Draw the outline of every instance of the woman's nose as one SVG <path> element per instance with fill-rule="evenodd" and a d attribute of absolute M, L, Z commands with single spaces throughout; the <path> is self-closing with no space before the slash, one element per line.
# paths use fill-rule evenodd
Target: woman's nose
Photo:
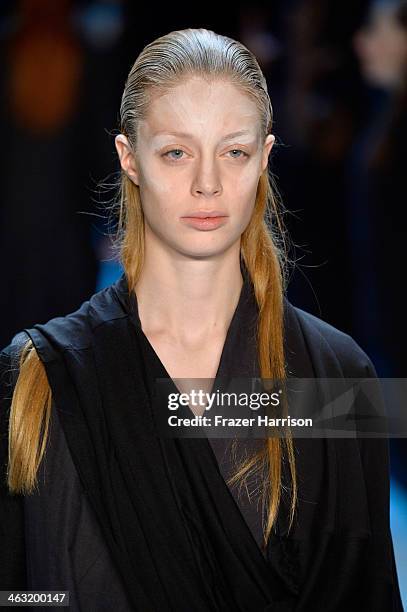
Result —
<path fill-rule="evenodd" d="M 208 161 L 202 161 L 197 168 L 192 187 L 192 191 L 194 195 L 201 195 L 208 197 L 219 195 L 222 191 L 222 185 L 218 170 L 215 163 L 207 160 Z"/>

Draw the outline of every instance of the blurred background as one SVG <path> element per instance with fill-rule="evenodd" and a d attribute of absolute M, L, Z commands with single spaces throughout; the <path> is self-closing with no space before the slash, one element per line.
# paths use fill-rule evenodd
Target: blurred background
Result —
<path fill-rule="evenodd" d="M 123 270 L 112 258 L 105 207 L 114 194 L 107 189 L 119 170 L 114 141 L 118 126 L 120 100 L 125 79 L 139 51 L 151 40 L 170 31 L 187 27 L 205 27 L 240 40 L 255 53 L 267 78 L 275 118 L 273 131 L 277 139 L 270 164 L 287 212 L 285 220 L 296 249 L 297 264 L 291 275 L 288 297 L 296 305 L 352 335 L 372 359 L 380 377 L 407 377 L 405 353 L 407 330 L 404 289 L 407 205 L 405 171 L 407 128 L 407 3 L 396 0 L 353 0 L 352 4 L 337 0 L 270 0 L 267 4 L 253 2 L 184 7 L 173 3 L 142 15 L 139 3 L 127 1 L 29 0 L 9 2 L 2 0 L 0 18 L 0 125 L 2 137 L 0 173 L 0 257 L 2 272 L 0 347 L 5 347 L 20 329 L 73 311 L 96 291 L 115 281 Z M 391 520 L 400 585 L 404 604 L 407 600 L 407 440 L 392 438 L 391 444 Z"/>

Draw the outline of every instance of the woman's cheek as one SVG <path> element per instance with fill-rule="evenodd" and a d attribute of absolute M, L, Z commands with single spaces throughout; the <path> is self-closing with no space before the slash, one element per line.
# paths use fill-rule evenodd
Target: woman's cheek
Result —
<path fill-rule="evenodd" d="M 243 199 L 251 197 L 256 193 L 258 182 L 258 176 L 256 172 L 253 168 L 248 168 L 236 174 L 234 179 L 231 183 L 234 190 L 240 198 L 238 199 L 244 198 Z"/>
<path fill-rule="evenodd" d="M 159 197 L 167 194 L 171 189 L 171 183 L 164 173 L 152 173 L 154 172 L 145 174 L 143 178 L 143 182 L 144 190 L 148 193 L 154 194 Z"/>

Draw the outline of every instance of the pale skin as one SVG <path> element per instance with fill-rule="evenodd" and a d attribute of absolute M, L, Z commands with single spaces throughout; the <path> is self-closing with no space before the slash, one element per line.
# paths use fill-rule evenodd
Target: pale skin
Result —
<path fill-rule="evenodd" d="M 210 83 L 199 77 L 193 77 L 152 100 L 146 118 L 140 123 L 135 155 L 123 133 L 116 136 L 115 143 L 122 169 L 139 188 L 145 220 L 145 258 L 142 273 L 135 287 L 142 329 L 171 378 L 215 378 L 228 329 L 238 301 L 243 282 L 239 263 L 240 239 L 252 216 L 259 177 L 266 168 L 275 137 L 269 133 L 263 142 L 260 138 L 260 117 L 255 102 L 232 83 L 221 79 Z M 188 225 L 182 217 L 198 210 L 221 211 L 226 218 L 221 226 L 204 230 Z M 226 136 L 237 132 L 245 132 L 225 140 Z"/>

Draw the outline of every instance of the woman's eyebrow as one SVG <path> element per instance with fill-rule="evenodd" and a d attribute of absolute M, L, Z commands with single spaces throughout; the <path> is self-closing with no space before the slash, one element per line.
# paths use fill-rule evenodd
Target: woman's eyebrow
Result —
<path fill-rule="evenodd" d="M 194 139 L 194 136 L 191 134 L 183 132 L 177 132 L 173 131 L 169 132 L 163 131 L 158 131 L 153 133 L 153 136 L 164 135 L 173 136 L 181 138 Z M 219 141 L 222 142 L 228 141 L 244 135 L 251 135 L 251 132 L 248 130 L 238 130 L 240 131 L 233 132 L 226 135 Z"/>

